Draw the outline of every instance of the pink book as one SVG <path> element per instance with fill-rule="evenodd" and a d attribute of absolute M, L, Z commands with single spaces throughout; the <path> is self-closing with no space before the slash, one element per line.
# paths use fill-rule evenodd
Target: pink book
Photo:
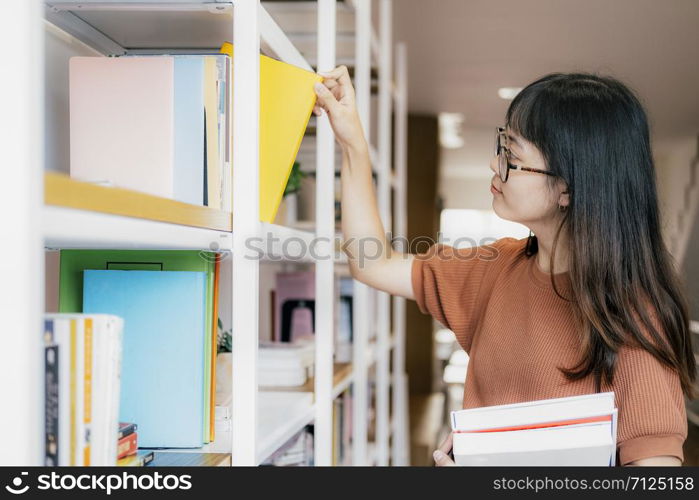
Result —
<path fill-rule="evenodd" d="M 71 57 L 70 62 L 70 175 L 76 179 L 107 184 L 140 191 L 162 197 L 173 198 L 173 145 L 174 113 L 173 105 L 174 85 L 174 61 L 172 57 Z"/>

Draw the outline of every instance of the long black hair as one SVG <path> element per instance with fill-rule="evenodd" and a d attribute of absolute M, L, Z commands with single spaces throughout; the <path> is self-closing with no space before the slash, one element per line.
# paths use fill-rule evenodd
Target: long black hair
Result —
<path fill-rule="evenodd" d="M 510 104 L 506 117 L 506 125 L 540 150 L 550 171 L 559 178 L 548 176 L 551 189 L 560 178 L 567 184 L 570 200 L 567 210 L 561 215 L 551 255 L 551 267 L 561 231 L 568 241 L 569 271 L 572 287 L 571 303 L 576 314 L 584 347 L 584 356 L 574 368 L 559 368 L 569 380 L 582 379 L 593 372 L 598 392 L 603 379 L 612 384 L 618 348 L 625 344 L 639 345 L 679 374 L 683 391 L 690 399 L 694 397 L 695 363 L 691 342 L 687 301 L 683 294 L 675 264 L 662 239 L 653 159 L 651 151 L 647 116 L 636 94 L 615 78 L 588 73 L 553 73 L 536 80 L 523 89 Z M 537 250 L 534 235 L 526 248 Z"/>

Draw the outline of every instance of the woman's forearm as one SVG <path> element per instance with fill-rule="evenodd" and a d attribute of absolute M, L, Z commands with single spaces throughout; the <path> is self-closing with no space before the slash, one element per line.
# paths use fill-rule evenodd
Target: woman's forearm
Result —
<path fill-rule="evenodd" d="M 343 160 L 341 170 L 342 192 L 341 191 L 343 248 L 347 255 L 353 277 L 368 285 L 391 294 L 414 299 L 411 278 L 413 256 L 392 251 L 389 239 L 380 220 L 373 180 L 369 151 L 356 107 L 354 90 L 347 67 L 342 66 L 323 74 L 324 82 L 314 85 L 318 100 L 313 112 L 319 117 L 323 110 L 327 113 L 336 138 L 343 150 Z"/>
<path fill-rule="evenodd" d="M 343 148 L 341 175 L 341 192 L 343 248 L 348 257 L 352 274 L 356 277 L 370 269 L 372 265 L 385 259 L 390 244 L 388 240 L 379 214 L 376 195 L 372 178 L 372 170 L 367 143 L 363 139 Z"/>

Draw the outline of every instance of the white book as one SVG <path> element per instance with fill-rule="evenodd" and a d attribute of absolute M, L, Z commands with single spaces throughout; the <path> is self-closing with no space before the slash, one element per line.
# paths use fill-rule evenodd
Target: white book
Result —
<path fill-rule="evenodd" d="M 612 429 L 615 425 L 610 422 L 599 423 L 499 432 L 472 432 L 454 433 L 453 438 L 454 459 L 457 465 L 480 466 L 607 466 L 615 464 L 616 439 Z M 616 420 L 616 409 L 612 418 Z"/>
<path fill-rule="evenodd" d="M 453 448 L 455 462 L 459 465 L 498 465 L 502 466 L 523 465 L 537 466 L 550 465 L 593 465 L 602 466 L 615 464 L 617 425 L 617 410 L 614 406 L 614 392 L 607 392 L 572 397 L 556 398 L 504 405 L 489 406 L 452 412 Z"/>
<path fill-rule="evenodd" d="M 119 382 L 121 339 L 123 324 L 122 318 L 113 315 L 93 314 L 86 318 L 93 321 L 95 355 L 93 359 L 93 420 L 91 440 L 92 442 L 91 465 L 104 466 L 116 466 L 116 451 L 118 436 L 118 420 Z"/>
<path fill-rule="evenodd" d="M 292 369 L 288 370 L 280 370 L 270 371 L 258 370 L 258 386 L 275 387 L 296 387 L 305 384 L 307 380 L 307 371 L 304 369 Z"/>
<path fill-rule="evenodd" d="M 561 420 L 582 415 L 597 415 L 611 412 L 614 408 L 614 392 L 609 392 L 540 400 L 512 404 L 489 406 L 455 411 L 451 413 L 452 430 L 474 430 Z"/>

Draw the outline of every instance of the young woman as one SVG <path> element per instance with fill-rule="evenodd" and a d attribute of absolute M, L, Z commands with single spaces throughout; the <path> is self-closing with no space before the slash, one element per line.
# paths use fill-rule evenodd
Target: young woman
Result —
<path fill-rule="evenodd" d="M 342 151 L 342 228 L 353 277 L 371 286 L 416 301 L 420 309 L 453 330 L 461 346 L 470 354 L 463 406 L 469 408 L 610 391 L 614 391 L 618 410 L 617 465 L 682 465 L 687 428 L 684 394 L 692 398 L 696 374 L 686 304 L 671 258 L 661 238 L 654 170 L 646 115 L 636 96 L 616 79 L 584 73 L 547 75 L 524 88 L 510 104 L 503 127 L 496 129 L 496 152 L 491 162 L 493 209 L 500 217 L 526 225 L 531 231 L 528 239 L 505 238 L 471 249 L 457 250 L 441 243 L 418 255 L 390 252 L 375 200 L 368 151 L 355 106 L 354 91 L 345 66 L 324 74 L 324 84 L 316 84 L 316 115 L 326 111 Z M 436 465 L 454 465 L 447 455 L 452 445 L 449 437 L 435 453 Z M 376 242 L 380 242 L 380 258 L 360 260 L 358 255 L 376 255 Z"/>

